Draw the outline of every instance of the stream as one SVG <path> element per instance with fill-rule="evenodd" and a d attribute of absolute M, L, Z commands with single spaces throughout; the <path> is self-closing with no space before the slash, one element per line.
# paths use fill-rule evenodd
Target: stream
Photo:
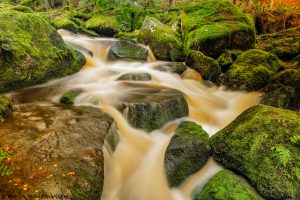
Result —
<path fill-rule="evenodd" d="M 230 91 L 222 87 L 217 87 L 202 79 L 200 74 L 190 68 L 181 75 L 160 71 L 155 68 L 163 62 L 157 60 L 149 50 L 148 62 L 143 62 L 107 61 L 107 54 L 110 46 L 118 40 L 105 38 L 91 38 L 73 34 L 66 31 L 59 30 L 65 42 L 74 44 L 90 51 L 92 55 L 83 50 L 87 62 L 80 72 L 68 77 L 31 88 L 34 93 L 34 98 L 31 92 L 25 92 L 21 95 L 16 93 L 11 93 L 10 96 L 18 96 L 17 101 L 22 102 L 58 102 L 62 94 L 71 90 L 81 90 L 75 101 L 75 106 L 90 106 L 97 107 L 114 118 L 118 128 L 119 142 L 115 150 L 111 149 L 109 145 L 104 145 L 105 176 L 102 200 L 187 200 L 191 199 L 194 191 L 200 188 L 215 174 L 223 168 L 211 158 L 202 169 L 190 177 L 177 188 L 170 188 L 165 174 L 164 163 L 164 154 L 171 138 L 180 122 L 188 120 L 200 124 L 207 133 L 211 136 L 227 125 L 236 117 L 246 109 L 259 103 L 262 93 L 254 92 Z M 150 133 L 140 129 L 133 128 L 117 108 L 118 104 L 127 99 L 137 98 L 141 95 L 147 95 L 149 88 L 170 88 L 178 90 L 185 95 L 189 108 L 189 116 L 167 123 L 159 130 L 155 130 Z M 116 79 L 127 73 L 146 73 L 151 75 L 152 81 L 121 81 Z"/>

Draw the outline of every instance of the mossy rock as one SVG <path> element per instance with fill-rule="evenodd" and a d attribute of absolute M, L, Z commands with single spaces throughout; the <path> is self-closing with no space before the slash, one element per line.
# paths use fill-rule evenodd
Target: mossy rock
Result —
<path fill-rule="evenodd" d="M 278 73 L 271 77 L 266 88 L 263 90 L 267 93 L 263 98 L 262 103 L 264 104 L 271 105 L 276 107 L 280 107 L 288 109 L 296 110 L 300 110 L 300 70 L 292 69 L 288 69 Z"/>
<path fill-rule="evenodd" d="M 54 18 L 51 22 L 52 25 L 57 29 L 64 29 L 72 32 L 76 32 L 75 33 L 80 31 L 80 29 L 79 25 L 74 22 L 67 17 L 61 16 Z"/>
<path fill-rule="evenodd" d="M 12 112 L 12 106 L 11 102 L 8 98 L 3 95 L 0 95 L 0 122 L 4 121 L 6 117 L 7 118 Z"/>
<path fill-rule="evenodd" d="M 174 30 L 170 27 L 160 22 L 154 18 L 146 17 L 144 21 L 143 27 L 140 29 L 137 40 L 139 42 L 150 46 L 154 54 L 158 59 L 170 61 L 181 61 L 184 59 L 183 48 L 183 44 L 181 40 L 180 34 Z"/>
<path fill-rule="evenodd" d="M 137 29 L 136 31 L 130 32 L 119 32 L 116 36 L 117 38 L 125 40 L 132 40 L 137 41 L 137 39 L 139 32 Z"/>
<path fill-rule="evenodd" d="M 180 75 L 181 74 L 185 71 L 187 70 L 187 69 L 186 65 L 182 62 L 167 62 L 165 63 L 159 64 L 159 65 L 155 67 L 155 69 L 161 71 L 166 72 L 175 73 Z"/>
<path fill-rule="evenodd" d="M 225 52 L 220 55 L 217 60 L 221 69 L 221 70 L 224 74 L 229 68 L 241 54 L 243 52 L 240 50 L 225 50 Z"/>
<path fill-rule="evenodd" d="M 239 176 L 228 170 L 223 170 L 219 172 L 211 179 L 209 181 L 202 189 L 199 193 L 198 191 L 193 199 L 194 200 L 263 200 L 263 199 L 251 186 L 243 177 Z"/>
<path fill-rule="evenodd" d="M 103 36 L 108 37 L 112 37 L 116 35 L 121 29 L 121 27 L 116 17 L 114 16 L 109 16 L 98 14 L 97 14 L 87 21 L 86 22 L 84 27 L 88 29 L 94 31 L 100 35 Z"/>
<path fill-rule="evenodd" d="M 253 48 L 255 43 L 255 29 L 254 22 L 251 16 L 244 14 L 234 5 L 227 0 L 209 0 L 191 4 L 185 11 L 182 18 L 182 32 L 184 39 L 186 51 L 193 50 L 200 51 L 211 57 L 216 58 L 226 49 L 236 49 L 245 50 Z"/>
<path fill-rule="evenodd" d="M 229 87 L 236 89 L 241 89 L 251 91 L 260 89 L 266 85 L 271 76 L 275 74 L 281 67 L 280 61 L 276 55 L 260 50 L 252 49 L 242 53 L 237 59 L 230 67 L 220 78 L 221 83 Z"/>
<path fill-rule="evenodd" d="M 0 12 L 1 21 L 0 22 L 0 92 L 9 91 L 44 82 L 55 78 L 59 78 L 79 71 L 85 62 L 84 56 L 80 53 L 66 46 L 61 37 L 51 25 L 43 17 L 38 14 L 30 13 L 25 13 L 12 10 L 4 10 Z"/>
<path fill-rule="evenodd" d="M 273 199 L 277 200 L 288 199 L 299 199 L 300 193 L 300 113 L 288 110 L 262 105 L 257 105 L 245 111 L 230 124 L 210 138 L 210 144 L 214 159 L 229 169 L 246 177 L 261 195 L 267 199 Z"/>
<path fill-rule="evenodd" d="M 279 32 L 270 34 L 262 35 L 258 37 L 258 43 L 256 47 L 263 50 L 270 52 L 276 55 L 281 59 L 286 60 L 290 60 L 300 54 L 300 27 L 289 29 Z"/>
<path fill-rule="evenodd" d="M 186 62 L 187 66 L 188 66 L 193 69 L 194 69 L 200 73 L 204 79 L 209 80 L 216 83 L 221 73 L 221 70 L 217 61 L 210 57 L 209 57 L 198 51 L 190 51 L 187 57 Z"/>
<path fill-rule="evenodd" d="M 82 92 L 79 90 L 72 90 L 67 92 L 66 92 L 62 95 L 60 99 L 60 103 L 66 105 L 74 105 L 74 104 L 76 97 Z"/>
<path fill-rule="evenodd" d="M 209 157 L 210 153 L 208 141 L 209 141 L 209 135 L 203 130 L 201 126 L 193 122 L 186 122 L 181 123 L 176 130 L 175 135 L 172 137 L 170 142 L 165 153 L 165 166 L 168 180 L 170 187 L 177 186 L 183 182 L 187 178 L 194 173 L 201 169 L 206 163 Z"/>
<path fill-rule="evenodd" d="M 129 41 L 118 41 L 110 47 L 108 54 L 108 59 L 111 60 L 116 60 L 135 61 L 147 61 L 148 55 L 148 50 L 140 45 Z"/>

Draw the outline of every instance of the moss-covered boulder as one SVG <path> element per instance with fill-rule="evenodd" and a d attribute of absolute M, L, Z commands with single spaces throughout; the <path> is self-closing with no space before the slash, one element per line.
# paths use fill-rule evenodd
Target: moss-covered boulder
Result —
<path fill-rule="evenodd" d="M 276 55 L 260 50 L 252 49 L 242 53 L 237 59 L 230 67 L 220 78 L 221 83 L 229 87 L 237 89 L 242 89 L 251 91 L 252 90 L 258 90 L 265 86 L 270 78 L 274 74 L 279 70 L 281 66 L 280 61 Z"/>
<path fill-rule="evenodd" d="M 241 54 L 243 52 L 240 50 L 225 50 L 224 53 L 223 53 L 218 57 L 217 62 L 218 62 L 222 72 L 225 73 L 229 68 Z"/>
<path fill-rule="evenodd" d="M 251 16 L 243 14 L 238 8 L 227 0 L 208 0 L 188 6 L 182 18 L 182 29 L 185 45 L 185 50 L 198 50 L 211 57 L 216 58 L 226 49 L 237 49 L 246 50 L 254 47 L 255 39 L 255 29 L 253 20 Z"/>
<path fill-rule="evenodd" d="M 4 121 L 6 117 L 7 118 L 11 113 L 12 111 L 12 105 L 9 99 L 3 95 L 0 95 L 0 122 Z"/>
<path fill-rule="evenodd" d="M 209 135 L 203 130 L 201 126 L 193 122 L 186 122 L 181 123 L 176 130 L 175 135 L 172 137 L 170 142 L 165 153 L 165 166 L 168 180 L 170 186 L 177 186 L 182 183 L 185 179 L 202 168 L 206 163 L 209 157 L 210 153 L 208 141 L 209 141 Z"/>
<path fill-rule="evenodd" d="M 190 68 L 194 69 L 200 73 L 204 79 L 209 80 L 213 82 L 217 82 L 219 77 L 221 73 L 221 70 L 217 61 L 210 57 L 209 57 L 198 51 L 190 51 L 187 57 L 186 62 L 186 63 Z"/>
<path fill-rule="evenodd" d="M 289 109 L 295 110 L 299 110 L 300 108 L 300 70 L 293 69 L 289 69 L 280 72 L 274 75 L 269 81 L 267 86 L 264 91 L 268 94 L 263 96 L 262 103 L 268 105 Z"/>
<path fill-rule="evenodd" d="M 251 186 L 243 177 L 239 176 L 228 170 L 223 170 L 219 172 L 211 179 L 209 181 L 202 189 L 199 193 L 198 191 L 193 199 L 194 200 L 249 200 L 263 200 L 263 199 Z"/>
<path fill-rule="evenodd" d="M 181 74 L 186 70 L 187 70 L 187 69 L 186 65 L 182 62 L 167 62 L 160 64 L 155 67 L 155 69 L 161 71 L 165 72 L 176 73 L 180 75 Z"/>
<path fill-rule="evenodd" d="M 50 80 L 51 79 L 62 77 L 79 71 L 85 62 L 84 56 L 80 53 L 66 46 L 61 37 L 56 31 L 44 18 L 37 14 L 31 13 L 25 13 L 12 10 L 4 10 L 0 12 L 0 92 L 8 91 L 21 88 Z"/>
<path fill-rule="evenodd" d="M 112 61 L 116 60 L 135 61 L 147 61 L 148 55 L 148 50 L 140 45 L 129 41 L 121 41 L 117 42 L 110 47 L 108 54 L 108 60 L 112 60 Z"/>
<path fill-rule="evenodd" d="M 154 18 L 146 17 L 144 21 L 143 26 L 140 30 L 137 38 L 138 42 L 142 43 L 146 45 L 149 45 L 153 52 L 155 56 L 159 59 L 163 60 L 176 61 L 180 61 L 184 59 L 183 50 L 183 45 L 180 34 L 174 30 L 170 27 L 162 23 Z"/>
<path fill-rule="evenodd" d="M 226 127 L 214 135 L 210 140 L 210 144 L 214 159 L 222 164 L 227 168 L 232 170 L 246 177 L 262 196 L 268 199 L 299 199 L 300 193 L 300 113 L 263 105 L 257 105 L 245 111 Z"/>
<path fill-rule="evenodd" d="M 300 54 L 300 27 L 289 29 L 277 33 L 262 35 L 258 37 L 258 41 L 257 48 L 260 49 L 270 52 L 278 56 L 280 59 L 287 60 L 291 59 L 295 57 Z"/>
<path fill-rule="evenodd" d="M 61 17 L 57 17 L 52 20 L 51 23 L 56 29 L 63 29 L 73 32 L 79 32 L 80 28 L 79 25 L 74 22 L 67 17 L 59 16 Z"/>
<path fill-rule="evenodd" d="M 116 17 L 114 16 L 108 16 L 99 14 L 94 16 L 85 23 L 85 28 L 94 31 L 100 35 L 100 36 L 111 37 L 115 36 L 121 29 L 121 27 Z"/>

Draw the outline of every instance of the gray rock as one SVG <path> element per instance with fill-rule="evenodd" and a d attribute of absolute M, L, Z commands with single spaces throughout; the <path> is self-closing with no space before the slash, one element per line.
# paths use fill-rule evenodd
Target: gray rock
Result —
<path fill-rule="evenodd" d="M 106 138 L 111 138 L 115 131 L 111 130 L 113 119 L 96 108 L 80 107 L 70 109 L 50 105 L 48 106 L 39 106 L 27 104 L 19 107 L 12 116 L 2 123 L 0 123 L 0 141 L 1 146 L 9 146 L 12 152 L 11 161 L 7 164 L 13 171 L 12 177 L 4 177 L 0 179 L 1 194 L 6 195 L 35 195 L 37 190 L 39 194 L 56 194 L 65 195 L 69 198 L 76 199 L 100 199 L 103 186 L 104 172 L 104 168 L 102 147 Z"/>
<path fill-rule="evenodd" d="M 157 70 L 167 72 L 175 73 L 179 74 L 179 75 L 183 73 L 187 68 L 183 62 L 166 62 L 168 63 L 164 63 L 160 64 L 157 66 L 156 67 Z"/>
<path fill-rule="evenodd" d="M 150 81 L 152 79 L 150 74 L 146 73 L 126 73 L 128 74 L 121 75 L 117 80 L 123 81 L 123 80 L 127 81 L 125 80 L 130 81 Z"/>
<path fill-rule="evenodd" d="M 209 138 L 208 134 L 203 130 L 201 126 L 195 123 L 191 122 L 182 122 L 176 130 L 175 134 L 172 138 L 167 148 L 165 155 L 165 165 L 168 179 L 170 186 L 177 186 L 183 182 L 186 178 L 199 170 L 205 165 L 208 159 L 210 154 L 208 142 Z"/>

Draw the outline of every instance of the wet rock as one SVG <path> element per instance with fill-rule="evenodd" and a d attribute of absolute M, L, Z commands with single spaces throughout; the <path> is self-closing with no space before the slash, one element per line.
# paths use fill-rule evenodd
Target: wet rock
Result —
<path fill-rule="evenodd" d="M 289 110 L 281 109 L 263 105 L 258 105 L 248 109 L 235 119 L 233 122 L 210 138 L 210 144 L 214 159 L 235 172 L 244 176 L 256 189 L 265 199 L 298 199 L 300 190 L 299 176 L 300 162 L 300 136 L 300 116 L 299 112 L 294 112 Z"/>
<path fill-rule="evenodd" d="M 187 69 L 186 65 L 182 62 L 170 62 L 166 63 L 160 64 L 154 68 L 160 71 L 168 72 L 172 73 L 176 73 L 180 75 L 181 74 Z"/>
<path fill-rule="evenodd" d="M 263 104 L 272 105 L 272 106 L 286 108 L 286 109 L 299 110 L 300 108 L 300 70 L 293 69 L 289 69 L 280 72 L 274 75 L 269 81 L 267 86 L 264 90 L 267 94 L 263 97 L 262 102 Z"/>
<path fill-rule="evenodd" d="M 81 93 L 83 92 L 80 90 L 72 90 L 67 92 L 66 92 L 61 96 L 60 101 L 61 104 L 69 105 L 73 105 L 77 96 Z"/>
<path fill-rule="evenodd" d="M 202 53 L 198 51 L 190 51 L 187 57 L 186 62 L 187 66 L 188 66 L 193 69 L 194 69 L 201 74 L 204 79 L 209 80 L 216 83 L 221 73 L 221 70 L 217 61 L 210 57 L 206 56 Z"/>
<path fill-rule="evenodd" d="M 120 76 L 117 80 L 124 81 L 122 80 L 127 81 L 150 81 L 152 79 L 150 74 L 146 73 L 127 73 L 125 74 Z"/>
<path fill-rule="evenodd" d="M 12 112 L 12 106 L 11 102 L 6 96 L 2 95 L 0 95 L 0 123 L 6 119 Z"/>
<path fill-rule="evenodd" d="M 218 173 L 211 179 L 209 181 L 202 189 L 201 191 L 196 193 L 195 197 L 192 199 L 197 200 L 217 200 L 240 199 L 259 200 L 263 200 L 263 198 L 258 194 L 257 193 L 245 179 L 239 176 L 228 170 L 222 170 L 222 171 Z"/>
<path fill-rule="evenodd" d="M 271 34 L 262 35 L 258 37 L 258 43 L 256 47 L 259 49 L 270 52 L 276 55 L 281 59 L 285 60 L 289 60 L 299 55 L 300 51 L 300 27 L 296 27 L 298 28 L 294 28 L 275 33 Z"/>
<path fill-rule="evenodd" d="M 271 76 L 275 74 L 281 67 L 280 61 L 276 55 L 264 51 L 252 49 L 242 53 L 226 72 L 220 76 L 220 81 L 225 85 L 232 88 L 237 89 L 241 89 L 251 91 L 260 89 L 266 85 Z"/>
<path fill-rule="evenodd" d="M 102 150 L 105 139 L 112 137 L 115 132 L 111 130 L 113 119 L 97 109 L 88 107 L 64 108 L 50 105 L 46 106 L 40 106 L 29 104 L 19 106 L 12 116 L 2 123 L 0 123 L 0 146 L 5 145 L 9 147 L 12 153 L 11 159 L 7 165 L 14 171 L 11 177 L 2 177 L 0 181 L 1 195 L 23 195 L 27 196 L 36 194 L 43 195 L 65 195 L 66 198 L 73 199 L 100 199 L 103 186 L 104 171 L 103 154 Z"/>
<path fill-rule="evenodd" d="M 115 36 L 118 32 L 120 32 L 121 27 L 116 17 L 112 16 L 99 15 L 95 15 L 85 23 L 85 28 L 94 31 L 100 35 L 100 36 L 111 37 Z"/>
<path fill-rule="evenodd" d="M 154 54 L 158 59 L 170 61 L 181 61 L 184 59 L 183 48 L 183 44 L 181 40 L 180 35 L 177 31 L 174 30 L 170 27 L 162 23 L 154 18 L 146 17 L 144 21 L 143 26 L 140 30 L 137 38 L 138 42 L 142 43 L 146 45 L 149 45 L 152 50 Z"/>
<path fill-rule="evenodd" d="M 112 45 L 108 53 L 108 59 L 111 60 L 117 60 L 136 61 L 147 61 L 148 55 L 148 50 L 145 48 L 135 43 L 128 41 L 119 41 Z"/>
<path fill-rule="evenodd" d="M 208 142 L 209 138 L 208 134 L 203 130 L 201 126 L 193 122 L 183 122 L 177 128 L 174 136 L 172 137 L 170 142 L 165 153 L 165 166 L 170 187 L 178 186 L 188 177 L 202 168 L 206 163 L 209 157 L 210 153 L 209 146 Z"/>
<path fill-rule="evenodd" d="M 253 48 L 255 43 L 255 28 L 252 16 L 244 14 L 234 5 L 227 0 L 210 0 L 192 4 L 186 8 L 185 13 L 182 18 L 182 32 L 185 43 L 185 51 L 193 50 L 202 51 L 205 55 L 216 58 L 226 49 L 236 49 L 245 50 Z"/>
<path fill-rule="evenodd" d="M 160 128 L 168 122 L 181 117 L 187 116 L 189 112 L 187 103 L 183 94 L 176 90 L 164 88 L 153 88 L 142 88 L 140 92 L 135 95 L 123 100 L 124 102 L 120 109 L 126 117 L 130 124 L 134 127 L 143 129 L 149 132 L 154 130 Z"/>
<path fill-rule="evenodd" d="M 85 59 L 82 54 L 66 46 L 61 37 L 56 31 L 43 17 L 38 14 L 20 12 L 12 10 L 0 10 L 0 17 L 1 18 L 0 25 L 0 92 L 8 91 L 18 89 L 47 81 L 51 79 L 58 78 L 77 72 L 85 64 Z"/>

